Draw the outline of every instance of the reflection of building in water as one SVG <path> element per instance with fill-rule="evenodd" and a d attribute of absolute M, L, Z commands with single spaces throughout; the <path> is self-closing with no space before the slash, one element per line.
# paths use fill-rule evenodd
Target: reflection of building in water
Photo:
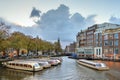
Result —
<path fill-rule="evenodd" d="M 5 69 L 2 73 L 1 75 L 0 73 L 0 76 L 6 76 L 5 77 L 6 80 L 8 78 L 10 80 L 22 80 L 27 77 L 34 76 L 34 72 L 24 71 L 11 69 Z M 4 78 L 4 77 L 3 77 L 3 78 Z"/>

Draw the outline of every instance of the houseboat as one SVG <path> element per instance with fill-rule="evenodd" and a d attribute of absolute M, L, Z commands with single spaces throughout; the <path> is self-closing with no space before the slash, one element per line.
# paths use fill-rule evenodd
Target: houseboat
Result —
<path fill-rule="evenodd" d="M 78 63 L 85 66 L 93 69 L 102 71 L 103 70 L 109 70 L 109 67 L 105 66 L 107 65 L 103 63 L 94 62 L 82 59 L 78 60 L 77 59 L 77 63 Z"/>
<path fill-rule="evenodd" d="M 12 61 L 4 62 L 3 65 L 8 68 L 16 69 L 20 70 L 33 71 L 34 72 L 35 71 L 39 71 L 43 69 L 43 67 L 39 65 L 39 63 L 31 61 L 26 61 L 20 60 L 22 61 L 19 60 L 15 60 L 17 61 Z"/>

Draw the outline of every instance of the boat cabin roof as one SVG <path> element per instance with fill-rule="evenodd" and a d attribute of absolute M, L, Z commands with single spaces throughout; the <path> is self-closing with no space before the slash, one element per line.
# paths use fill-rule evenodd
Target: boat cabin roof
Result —
<path fill-rule="evenodd" d="M 78 61 L 80 61 L 91 64 L 96 65 L 101 64 L 105 64 L 103 63 L 94 62 L 82 59 L 80 60 Z"/>
<path fill-rule="evenodd" d="M 32 65 L 39 64 L 37 62 L 29 61 L 25 61 L 21 60 L 23 61 L 11 61 L 7 62 L 10 63 L 21 64 L 27 64 Z"/>

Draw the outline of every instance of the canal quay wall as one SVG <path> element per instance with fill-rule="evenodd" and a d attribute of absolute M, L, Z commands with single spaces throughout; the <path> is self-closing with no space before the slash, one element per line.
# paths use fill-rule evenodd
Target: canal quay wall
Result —
<path fill-rule="evenodd" d="M 74 59 L 78 59 L 76 60 L 81 59 L 93 60 L 97 60 L 106 61 L 119 62 L 120 62 L 120 60 L 114 59 L 104 59 L 92 58 L 82 58 L 76 57 L 68 56 L 68 58 Z"/>

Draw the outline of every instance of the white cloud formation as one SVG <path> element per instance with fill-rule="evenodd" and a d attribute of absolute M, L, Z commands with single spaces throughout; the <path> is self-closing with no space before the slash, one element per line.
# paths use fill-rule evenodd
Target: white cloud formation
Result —
<path fill-rule="evenodd" d="M 119 24 L 120 24 L 120 18 L 113 16 L 111 16 L 109 20 L 110 23 Z"/>
<path fill-rule="evenodd" d="M 69 11 L 69 7 L 66 6 L 62 4 L 63 5 L 60 5 L 57 9 L 53 9 L 48 11 L 42 15 L 41 14 L 41 18 L 37 23 L 41 31 L 42 32 L 40 32 L 44 39 L 49 40 L 55 40 L 59 37 L 62 41 L 75 41 L 75 38 L 77 34 L 81 29 L 85 29 L 88 26 L 90 26 L 94 24 L 95 23 L 94 19 L 95 15 L 91 15 L 86 18 L 81 15 L 82 14 L 76 13 L 71 16 Z"/>
<path fill-rule="evenodd" d="M 64 42 L 65 44 L 68 43 L 75 41 L 76 41 L 76 36 L 79 31 L 81 31 L 81 29 L 84 29 L 94 24 L 95 22 L 94 18 L 95 18 L 96 15 L 91 15 L 86 18 L 81 15 L 80 13 L 76 13 L 72 15 L 71 15 L 69 11 L 69 7 L 66 6 L 62 4 L 63 5 L 60 5 L 57 9 L 53 9 L 48 11 L 47 12 L 42 14 L 43 15 L 40 15 L 41 11 L 36 9 L 37 8 L 33 8 L 32 12 L 31 10 L 30 18 L 36 17 L 37 18 L 41 18 L 34 22 L 38 24 L 37 25 L 29 27 L 22 27 L 17 25 L 13 25 L 12 23 L 12 27 L 11 30 L 14 31 L 19 31 L 24 33 L 28 35 L 31 35 L 35 37 L 38 35 L 39 36 L 43 38 L 41 39 L 52 41 L 54 41 L 58 39 L 58 37 L 60 38 L 63 45 L 65 48 Z"/>

